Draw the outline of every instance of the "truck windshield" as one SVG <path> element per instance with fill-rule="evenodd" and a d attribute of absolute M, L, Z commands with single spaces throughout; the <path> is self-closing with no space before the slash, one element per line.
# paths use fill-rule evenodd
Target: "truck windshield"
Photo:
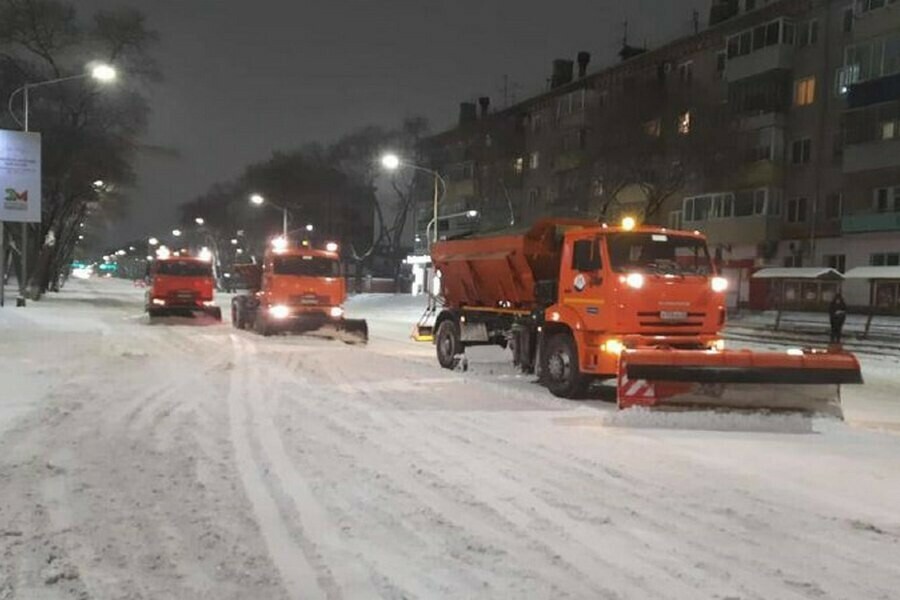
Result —
<path fill-rule="evenodd" d="M 156 273 L 158 275 L 185 277 L 213 277 L 211 264 L 195 261 L 183 260 L 185 261 L 162 261 L 157 264 Z"/>
<path fill-rule="evenodd" d="M 638 232 L 613 234 L 607 237 L 612 270 L 616 272 L 639 271 L 657 274 L 690 275 L 709 275 L 712 271 L 710 259 L 705 241 L 698 238 L 657 233 L 645 233 Z"/>
<path fill-rule="evenodd" d="M 336 260 L 324 257 L 308 256 L 283 256 L 274 258 L 274 274 L 279 275 L 284 275 L 318 277 L 338 277 L 340 274 L 340 263 Z"/>

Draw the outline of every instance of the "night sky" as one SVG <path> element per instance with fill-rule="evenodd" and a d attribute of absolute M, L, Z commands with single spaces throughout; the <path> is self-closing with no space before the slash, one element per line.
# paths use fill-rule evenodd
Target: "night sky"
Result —
<path fill-rule="evenodd" d="M 622 35 L 622 20 L 629 19 L 630 42 L 655 46 L 691 31 L 692 9 L 698 9 L 705 24 L 710 0 L 443 0 L 321 0 L 317 1 L 225 0 L 76 0 L 82 17 L 95 8 L 131 4 L 141 9 L 162 38 L 156 51 L 165 79 L 150 92 L 153 112 L 147 143 L 174 149 L 179 154 L 145 153 L 139 163 L 139 181 L 130 215 L 110 237 L 118 241 L 154 233 L 174 224 L 177 205 L 193 198 L 214 182 L 235 177 L 247 163 L 267 158 L 273 150 L 294 148 L 310 141 L 329 141 L 365 123 L 392 126 L 408 115 L 424 115 L 436 132 L 454 124 L 459 102 L 488 94 L 496 106 L 502 105 L 503 76 L 507 75 L 519 100 L 543 89 L 553 58 L 574 58 L 579 49 L 592 52 L 591 70 L 614 60 Z"/>

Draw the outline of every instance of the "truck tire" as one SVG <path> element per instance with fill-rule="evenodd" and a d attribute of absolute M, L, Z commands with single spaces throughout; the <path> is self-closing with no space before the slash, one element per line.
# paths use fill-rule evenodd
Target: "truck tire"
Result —
<path fill-rule="evenodd" d="M 540 357 L 542 382 L 554 396 L 569 399 L 583 398 L 590 384 L 590 379 L 586 377 L 580 372 L 578 351 L 575 341 L 570 333 L 558 333 L 548 339 Z"/>
<path fill-rule="evenodd" d="M 436 351 L 439 364 L 446 369 L 455 369 L 459 362 L 459 355 L 463 353 L 464 349 L 462 344 L 459 325 L 453 320 L 448 319 L 441 322 L 438 328 L 435 338 Z"/>
<path fill-rule="evenodd" d="M 271 336 L 273 332 L 271 327 L 262 311 L 258 311 L 256 317 L 254 321 L 254 328 L 257 333 L 262 336 L 267 337 Z"/>

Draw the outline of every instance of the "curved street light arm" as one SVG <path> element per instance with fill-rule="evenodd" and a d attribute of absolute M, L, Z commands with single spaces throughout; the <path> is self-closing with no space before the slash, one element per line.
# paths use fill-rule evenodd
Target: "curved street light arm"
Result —
<path fill-rule="evenodd" d="M 75 75 L 33 83 L 27 83 L 13 91 L 9 96 L 7 106 L 9 114 L 20 127 L 24 127 L 24 125 L 15 114 L 13 107 L 15 97 L 21 93 L 27 93 L 28 90 L 69 81 L 84 79 L 91 76 L 87 73 Z"/>

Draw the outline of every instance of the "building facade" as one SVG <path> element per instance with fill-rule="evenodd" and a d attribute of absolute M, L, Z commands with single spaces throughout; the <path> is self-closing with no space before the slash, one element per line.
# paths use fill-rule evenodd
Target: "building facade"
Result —
<path fill-rule="evenodd" d="M 449 221 L 439 230 L 444 237 L 527 225 L 542 216 L 578 216 L 612 221 L 621 213 L 642 214 L 647 222 L 706 232 L 719 263 L 733 283 L 733 302 L 762 308 L 768 300 L 766 287 L 751 281 L 750 274 L 763 266 L 831 267 L 842 271 L 860 265 L 900 265 L 900 0 L 714 0 L 707 29 L 652 50 L 624 47 L 620 63 L 589 73 L 587 53 L 580 53 L 576 61 L 555 60 L 548 91 L 507 108 L 491 112 L 486 98 L 480 104 L 463 104 L 458 127 L 427 140 L 422 149 L 429 166 L 448 176 L 448 191 L 440 214 L 477 209 L 480 218 Z M 868 304 L 868 285 L 848 283 L 844 288 L 850 304 Z"/>

